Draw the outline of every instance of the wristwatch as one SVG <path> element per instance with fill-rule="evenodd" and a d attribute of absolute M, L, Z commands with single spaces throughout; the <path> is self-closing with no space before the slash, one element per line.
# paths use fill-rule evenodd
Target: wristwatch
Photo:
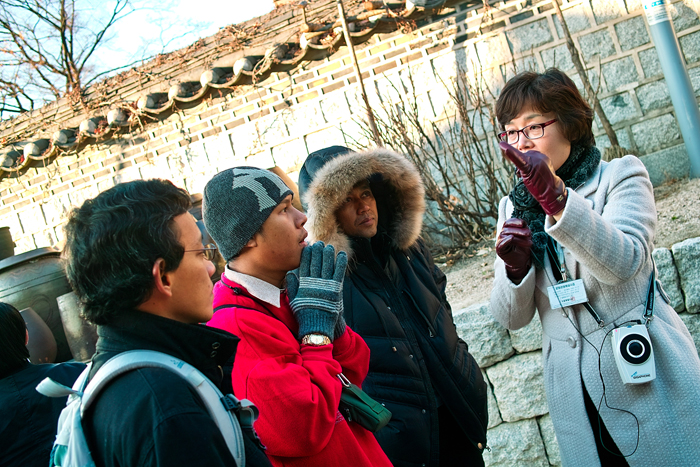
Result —
<path fill-rule="evenodd" d="M 320 346 L 327 345 L 331 343 L 330 338 L 324 335 L 320 334 L 308 334 L 303 337 L 301 342 L 303 345 Z"/>

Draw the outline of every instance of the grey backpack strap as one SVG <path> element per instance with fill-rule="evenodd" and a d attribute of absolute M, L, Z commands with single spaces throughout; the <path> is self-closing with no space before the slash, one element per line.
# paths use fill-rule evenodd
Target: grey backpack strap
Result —
<path fill-rule="evenodd" d="M 227 445 L 238 467 L 245 466 L 245 453 L 243 437 L 240 425 L 237 418 L 225 407 L 229 402 L 215 385 L 198 370 L 188 363 L 169 355 L 160 352 L 144 350 L 134 350 L 121 353 L 107 361 L 96 373 L 83 392 L 81 411 L 81 417 L 99 393 L 111 380 L 126 372 L 141 368 L 162 368 L 173 372 L 179 375 L 184 379 L 198 392 L 210 415 L 220 430 Z M 249 405 L 249 401 L 243 400 Z"/>

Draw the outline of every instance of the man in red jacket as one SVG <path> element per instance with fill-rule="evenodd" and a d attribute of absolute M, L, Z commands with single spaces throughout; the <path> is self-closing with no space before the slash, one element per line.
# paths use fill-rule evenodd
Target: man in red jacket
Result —
<path fill-rule="evenodd" d="M 232 379 L 235 396 L 252 400 L 261 412 L 254 426 L 274 466 L 387 466 L 391 464 L 371 433 L 354 422 L 348 422 L 338 410 L 342 387 L 338 374 L 342 374 L 359 386 L 368 372 L 370 352 L 363 340 L 345 325 L 342 315 L 342 285 L 347 259 L 344 254 L 335 255 L 334 249 L 319 243 L 310 247 L 306 245 L 305 215 L 292 206 L 292 193 L 279 177 L 268 171 L 249 167 L 237 167 L 220 172 L 204 188 L 203 213 L 205 225 L 227 262 L 226 270 L 214 288 L 214 315 L 208 325 L 234 333 L 241 339 L 234 362 Z M 299 268 L 292 282 L 295 287 L 285 290 L 287 272 Z"/>

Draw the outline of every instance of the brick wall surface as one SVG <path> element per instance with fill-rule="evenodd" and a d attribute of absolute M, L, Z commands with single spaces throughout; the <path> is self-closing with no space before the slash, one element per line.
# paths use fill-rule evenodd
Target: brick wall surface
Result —
<path fill-rule="evenodd" d="M 348 51 L 345 46 L 325 60 L 309 62 L 290 73 L 276 73 L 262 83 L 232 92 L 216 93 L 193 107 L 185 108 L 130 133 L 125 132 L 29 169 L 21 175 L 0 180 L 0 225 L 9 225 L 19 252 L 56 244 L 63 238 L 62 227 L 70 208 L 119 182 L 152 177 L 167 178 L 193 193 L 200 192 L 208 179 L 219 170 L 243 163 L 267 168 L 278 165 L 294 179 L 308 152 L 339 143 L 355 148 L 367 142 L 358 122 L 365 116 Z M 379 35 L 355 48 L 372 106 L 385 105 L 411 74 L 422 113 L 437 121 L 454 110 L 440 80 L 449 81 L 460 67 L 470 73 L 482 73 L 495 95 L 515 72 L 557 66 L 568 72 L 579 83 L 550 2 L 520 1 L 499 2 L 489 9 L 461 4 L 419 22 L 413 31 Z M 689 161 L 639 0 L 580 0 L 561 4 L 564 15 L 621 144 L 642 157 L 655 184 L 689 175 Z M 700 96 L 700 22 L 694 0 L 673 2 L 670 9 L 695 93 Z M 610 145 L 597 120 L 594 126 L 599 148 Z M 488 127 L 481 132 L 493 139 Z"/>

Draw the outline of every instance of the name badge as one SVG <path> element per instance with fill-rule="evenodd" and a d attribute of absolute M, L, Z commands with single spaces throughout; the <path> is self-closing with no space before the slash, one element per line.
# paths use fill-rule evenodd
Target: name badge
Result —
<path fill-rule="evenodd" d="M 588 301 L 583 281 L 582 279 L 573 280 L 565 282 L 552 286 L 548 287 L 548 292 L 551 309 L 556 309 L 568 306 L 572 306 L 578 304 L 583 303 Z"/>

